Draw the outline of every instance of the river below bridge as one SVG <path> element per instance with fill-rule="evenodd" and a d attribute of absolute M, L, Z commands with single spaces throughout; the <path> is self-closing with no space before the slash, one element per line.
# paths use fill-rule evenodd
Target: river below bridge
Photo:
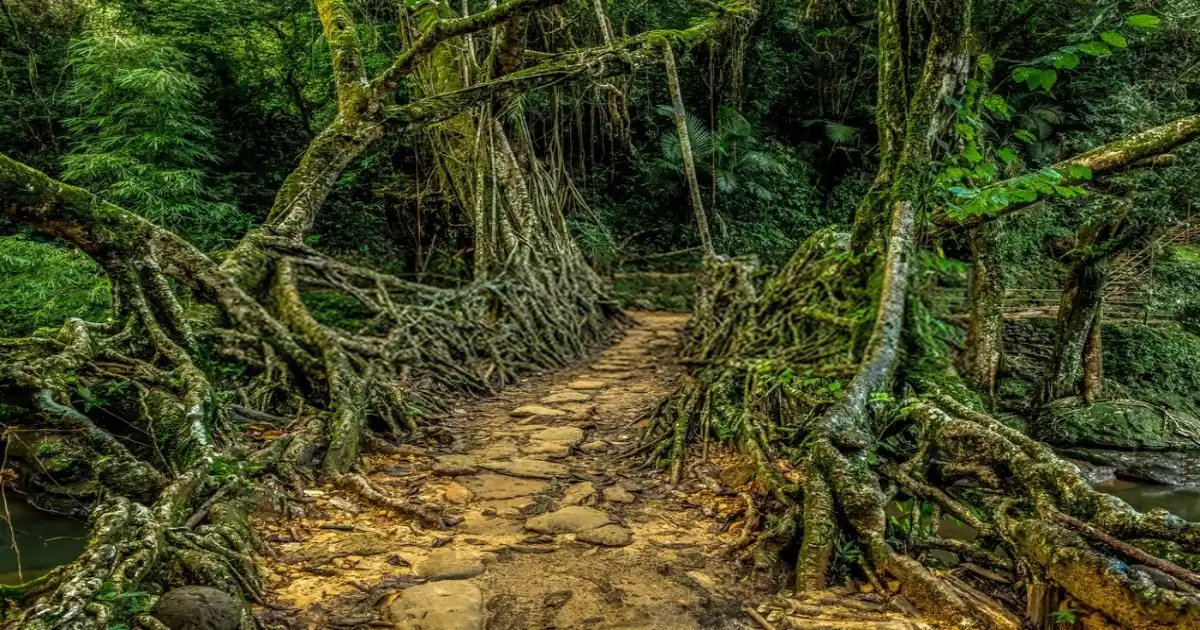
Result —
<path fill-rule="evenodd" d="M 6 503 L 8 523 L 0 522 L 0 584 L 17 584 L 44 574 L 56 567 L 73 561 L 82 551 L 87 541 L 88 531 L 85 523 L 72 518 L 46 513 L 33 508 L 21 498 L 8 495 Z M 0 507 L 0 520 L 5 516 L 5 508 Z M 14 532 L 16 545 L 12 541 Z"/>

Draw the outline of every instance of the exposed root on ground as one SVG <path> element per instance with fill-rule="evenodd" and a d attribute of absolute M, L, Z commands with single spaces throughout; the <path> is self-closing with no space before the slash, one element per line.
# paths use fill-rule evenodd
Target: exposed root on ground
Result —
<path fill-rule="evenodd" d="M 655 411 L 644 438 L 648 452 L 678 480 L 691 445 L 713 440 L 733 445 L 754 461 L 768 527 L 742 535 L 759 564 L 777 558 L 782 548 L 800 546 L 795 580 L 797 591 L 822 591 L 848 547 L 857 550 L 857 577 L 878 586 L 898 580 L 900 595 L 933 621 L 950 626 L 979 622 L 992 628 L 1018 628 L 1021 621 L 997 601 L 924 564 L 937 562 L 930 550 L 946 551 L 985 573 L 1025 585 L 1029 593 L 1044 593 L 1032 586 L 1045 581 L 1084 612 L 1128 627 L 1185 628 L 1200 624 L 1200 600 L 1186 589 L 1170 590 L 1157 585 L 1145 570 L 1127 565 L 1150 565 L 1188 585 L 1194 572 L 1175 563 L 1200 556 L 1200 527 L 1158 511 L 1141 514 L 1120 500 L 1090 488 L 1074 465 L 1056 456 L 1049 448 L 974 408 L 975 398 L 960 385 L 931 331 L 930 318 L 917 304 L 907 310 L 907 338 L 892 347 L 908 349 L 903 359 L 897 352 L 895 385 L 864 393 L 854 389 L 880 355 L 877 334 L 860 342 L 869 300 L 844 286 L 864 287 L 871 260 L 856 260 L 826 234 L 802 248 L 783 271 L 757 291 L 745 281 L 752 273 L 736 262 L 709 262 L 710 294 L 701 297 L 684 359 L 695 369 Z M 976 535 L 971 542 L 942 539 L 936 533 L 944 515 L 967 525 Z M 904 518 L 887 517 L 893 501 L 910 506 Z"/>

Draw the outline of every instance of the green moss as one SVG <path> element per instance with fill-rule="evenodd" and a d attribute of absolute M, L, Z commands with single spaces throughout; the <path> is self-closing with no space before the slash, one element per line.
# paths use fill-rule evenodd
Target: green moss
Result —
<path fill-rule="evenodd" d="M 1196 371 L 1196 357 L 1200 356 L 1200 336 L 1177 326 L 1110 325 L 1103 327 L 1103 359 L 1105 378 L 1118 386 L 1120 395 L 1170 407 L 1200 407 L 1200 371 Z"/>
<path fill-rule="evenodd" d="M 1166 450 L 1193 450 L 1200 447 L 1200 417 L 1190 413 L 1153 406 L 1144 402 L 1131 400 L 1113 400 L 1080 407 L 1074 400 L 1068 399 L 1055 404 L 1046 410 L 1042 419 L 1034 425 L 1038 438 L 1052 443 L 1075 446 L 1127 449 Z"/>

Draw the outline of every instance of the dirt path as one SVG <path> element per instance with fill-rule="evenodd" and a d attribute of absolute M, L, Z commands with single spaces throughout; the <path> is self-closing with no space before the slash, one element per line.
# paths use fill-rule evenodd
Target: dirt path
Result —
<path fill-rule="evenodd" d="M 685 316 L 641 313 L 621 340 L 590 361 L 558 374 L 533 378 L 492 398 L 460 409 L 445 423 L 447 442 L 423 455 L 375 457 L 368 462 L 371 480 L 394 496 L 410 495 L 446 505 L 448 515 L 461 515 L 462 522 L 448 530 L 424 530 L 417 523 L 328 488 L 310 492 L 313 508 L 306 518 L 262 525 L 279 557 L 264 564 L 273 604 L 259 616 L 269 623 L 296 628 L 390 626 L 426 630 L 569 628 L 677 630 L 757 627 L 739 610 L 747 595 L 740 572 L 723 551 L 736 536 L 715 516 L 737 513 L 738 496 L 700 487 L 668 488 L 659 472 L 634 470 L 615 456 L 637 442 L 637 417 L 670 389 L 679 367 L 671 360 Z"/>
<path fill-rule="evenodd" d="M 393 497 L 446 505 L 445 516 L 459 523 L 448 529 L 425 529 L 415 520 L 329 487 L 308 491 L 310 507 L 303 518 L 258 523 L 277 557 L 262 561 L 270 599 L 255 612 L 265 627 L 288 629 L 395 627 L 406 630 L 536 630 L 554 628 L 590 630 L 718 630 L 744 628 L 867 628 L 885 630 L 928 628 L 897 613 L 897 599 L 850 586 L 790 598 L 775 596 L 758 607 L 772 627 L 753 620 L 743 607 L 787 586 L 788 575 L 775 582 L 737 562 L 730 550 L 740 534 L 745 502 L 733 488 L 748 484 L 748 463 L 713 449 L 712 460 L 688 468 L 693 480 L 671 488 L 659 471 L 634 469 L 640 460 L 618 457 L 637 443 L 641 415 L 670 390 L 681 369 L 675 359 L 679 331 L 687 316 L 635 312 L 635 323 L 616 344 L 573 368 L 529 379 L 497 396 L 460 407 L 443 424 L 441 445 L 407 455 L 368 458 L 367 465 L 374 486 Z"/>

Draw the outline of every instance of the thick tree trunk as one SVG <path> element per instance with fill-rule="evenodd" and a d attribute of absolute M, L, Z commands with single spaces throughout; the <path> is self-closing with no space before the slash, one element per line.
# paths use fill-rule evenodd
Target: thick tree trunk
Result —
<path fill-rule="evenodd" d="M 1099 327 L 1102 304 L 1109 271 L 1109 257 L 1088 257 L 1074 267 L 1064 288 L 1058 315 L 1058 335 L 1053 355 L 1039 392 L 1039 401 L 1044 404 L 1066 397 L 1084 394 L 1085 364 L 1091 364 L 1092 396 L 1098 394 L 1100 336 Z"/>
<path fill-rule="evenodd" d="M 991 401 L 995 399 L 998 376 L 1003 364 L 1004 287 L 999 275 L 999 263 L 994 254 L 994 241 L 996 234 L 993 227 L 985 225 L 970 231 L 969 238 L 972 261 L 969 298 L 969 318 L 966 342 L 965 379 L 970 386 Z"/>

